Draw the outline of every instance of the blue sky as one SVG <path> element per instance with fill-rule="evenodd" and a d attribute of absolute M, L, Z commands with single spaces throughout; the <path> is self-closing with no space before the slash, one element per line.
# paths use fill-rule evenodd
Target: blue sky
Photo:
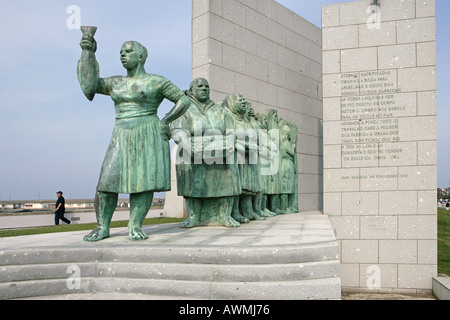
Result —
<path fill-rule="evenodd" d="M 71 5 L 76 5 L 81 9 L 81 24 L 98 26 L 96 37 L 98 44 L 97 58 L 102 77 L 125 74 L 119 58 L 119 51 L 123 41 L 134 40 L 141 42 L 150 51 L 146 66 L 147 72 L 164 75 L 182 89 L 187 89 L 191 80 L 191 0 L 131 0 L 127 1 L 107 0 L 20 0 L 16 1 L 0 0 L 0 29 L 2 40 L 0 55 L 0 200 L 17 200 L 54 199 L 56 190 L 64 190 L 66 198 L 93 198 L 101 166 L 114 125 L 114 106 L 109 97 L 98 96 L 90 103 L 81 92 L 76 75 L 76 65 L 81 53 L 79 42 L 82 32 L 67 28 L 66 22 L 70 15 L 66 10 Z M 450 182 L 450 152 L 447 141 L 450 136 L 450 111 L 446 103 L 450 98 L 449 82 L 450 68 L 450 19 L 446 18 L 450 11 L 450 0 L 436 0 L 437 8 L 438 68 L 438 92 L 439 140 L 438 185 L 445 188 Z M 279 2 L 316 25 L 321 26 L 321 5 L 346 1 L 332 0 L 315 1 L 309 0 L 279 0 Z M 159 113 L 161 117 L 170 110 L 171 103 L 163 103 Z"/>

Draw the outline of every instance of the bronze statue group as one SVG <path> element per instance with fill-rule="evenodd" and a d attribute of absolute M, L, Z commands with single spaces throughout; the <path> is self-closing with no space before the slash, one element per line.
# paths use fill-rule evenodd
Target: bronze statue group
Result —
<path fill-rule="evenodd" d="M 176 168 L 178 195 L 184 197 L 189 219 L 180 225 L 185 228 L 209 225 L 222 225 L 228 227 L 236 227 L 253 220 L 260 220 L 280 214 L 294 213 L 298 212 L 298 203 L 297 154 L 296 150 L 298 130 L 296 124 L 279 118 L 276 110 L 269 110 L 265 113 L 256 114 L 251 105 L 241 94 L 230 94 L 223 101 L 216 103 L 209 99 L 210 88 L 207 79 L 200 78 L 192 81 L 190 88 L 186 93 L 192 104 L 185 113 L 171 124 L 172 137 L 179 147 L 176 153 Z"/>
<path fill-rule="evenodd" d="M 144 240 L 148 238 L 142 227 L 152 202 L 154 192 L 170 191 L 170 156 L 169 139 L 173 139 L 177 145 L 176 168 L 178 194 L 184 197 L 189 218 L 179 226 L 186 228 L 210 225 L 237 227 L 252 220 L 260 220 L 280 214 L 298 212 L 297 145 L 298 128 L 294 123 L 279 119 L 275 110 L 257 114 L 241 94 L 231 94 L 219 103 L 211 102 L 209 84 L 206 79 L 195 79 L 185 93 L 164 77 L 146 73 L 144 66 L 148 56 L 147 49 L 135 41 L 124 42 L 120 52 L 120 59 L 128 75 L 100 78 L 95 53 L 98 46 L 94 38 L 96 27 L 82 27 L 83 36 L 81 41 L 82 55 L 78 65 L 78 79 L 83 92 L 90 101 L 97 94 L 110 96 L 114 102 L 116 113 L 116 125 L 102 167 L 96 192 L 96 208 L 97 228 L 84 237 L 84 241 L 100 241 L 110 236 L 110 225 L 119 194 L 130 194 L 130 218 L 128 227 L 130 240 Z M 157 117 L 157 111 L 164 98 L 174 102 L 174 108 L 161 120 Z"/>

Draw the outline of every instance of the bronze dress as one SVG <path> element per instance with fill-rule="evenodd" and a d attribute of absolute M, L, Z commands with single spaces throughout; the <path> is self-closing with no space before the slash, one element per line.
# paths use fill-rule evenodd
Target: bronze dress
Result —
<path fill-rule="evenodd" d="M 226 131 L 232 123 L 232 120 L 226 111 L 210 100 L 204 108 L 193 96 L 186 92 L 191 102 L 190 106 L 183 116 L 174 121 L 171 125 L 172 137 L 179 146 L 179 157 L 177 157 L 176 169 L 178 194 L 180 196 L 194 198 L 219 198 L 235 196 L 241 194 L 241 186 L 238 168 L 236 163 L 227 163 L 226 152 L 223 146 L 226 142 L 227 136 Z M 196 143 L 195 139 L 199 139 L 206 144 L 216 138 L 223 143 L 216 144 L 218 152 L 215 159 L 196 159 L 191 157 L 191 153 Z M 180 153 L 187 152 L 190 153 L 186 158 Z M 205 150 L 205 145 L 201 148 Z M 209 153 L 214 156 L 214 152 Z"/>
<path fill-rule="evenodd" d="M 115 193 L 132 194 L 152 191 L 161 192 L 170 190 L 170 148 L 168 139 L 162 136 L 157 111 L 161 103 L 165 98 L 173 102 L 177 101 L 184 93 L 167 79 L 161 76 L 147 74 L 143 77 L 136 79 L 118 76 L 104 79 L 97 92 L 106 94 L 110 93 L 115 104 L 116 116 L 116 123 L 108 149 L 103 163 L 97 188 L 98 191 Z"/>

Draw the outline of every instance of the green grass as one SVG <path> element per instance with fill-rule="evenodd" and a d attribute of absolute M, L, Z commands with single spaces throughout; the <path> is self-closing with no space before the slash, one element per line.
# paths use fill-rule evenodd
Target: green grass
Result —
<path fill-rule="evenodd" d="M 0 231 L 0 238 L 21 236 L 30 235 L 44 234 L 55 233 L 67 232 L 82 231 L 89 231 L 95 229 L 97 225 L 98 224 L 94 223 L 89 224 L 77 224 L 54 226 L 45 227 L 11 230 Z M 144 222 L 144 225 L 154 225 L 161 224 L 176 223 L 184 221 L 186 219 L 164 218 L 154 218 L 150 219 L 146 219 Z M 128 219 L 127 221 L 113 221 L 111 224 L 111 228 L 120 228 L 127 227 L 128 223 Z"/>
<path fill-rule="evenodd" d="M 450 211 L 445 210 L 440 208 L 438 211 L 438 273 L 450 275 Z"/>

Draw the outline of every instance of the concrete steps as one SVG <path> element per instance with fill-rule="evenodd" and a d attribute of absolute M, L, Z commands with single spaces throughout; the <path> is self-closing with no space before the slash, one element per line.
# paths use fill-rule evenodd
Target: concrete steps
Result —
<path fill-rule="evenodd" d="M 267 300 L 341 299 L 341 287 L 339 275 L 339 249 L 336 241 L 327 237 L 324 241 L 307 241 L 282 244 L 272 241 L 270 245 L 258 245 L 253 247 L 246 245 L 225 246 L 212 244 L 175 246 L 170 243 L 141 243 L 137 244 L 116 239 L 114 245 L 106 242 L 97 246 L 80 242 L 78 247 L 57 248 L 50 246 L 13 250 L 0 250 L 0 299 L 31 299 L 80 300 L 121 299 L 170 300 L 174 299 Z M 224 229 L 200 229 L 188 231 L 198 239 L 200 234 L 206 239 L 210 239 L 211 235 Z M 255 227 L 255 230 L 244 230 L 246 234 L 264 234 L 265 229 Z M 178 229 L 161 228 L 164 234 Z M 267 238 L 255 237 L 259 241 L 264 242 Z M 216 240 L 222 242 L 224 235 Z M 31 243 L 32 239 L 23 239 Z"/>
<path fill-rule="evenodd" d="M 89 262 L 49 263 L 6 265 L 0 266 L 0 299 L 12 299 L 44 296 L 99 293 L 106 294 L 114 293 L 130 295 L 137 294 L 151 296 L 179 297 L 197 299 L 239 299 L 243 296 L 247 299 L 307 299 L 312 298 L 319 299 L 340 298 L 339 261 L 335 260 L 275 264 L 230 264 L 226 265 L 199 263 L 152 263 L 124 262 L 124 257 L 120 257 L 121 262 L 101 262 L 95 261 Z M 79 289 L 69 289 L 75 282 L 72 266 L 79 268 L 80 284 Z M 330 287 L 334 288 L 335 294 L 331 296 Z M 44 253 L 35 255 L 40 258 Z M 318 292 L 326 294 L 321 296 Z"/>
<path fill-rule="evenodd" d="M 282 278 L 288 281 L 310 280 L 331 277 L 339 277 L 339 264 L 335 261 L 326 261 L 324 262 L 260 265 L 219 265 L 187 264 L 127 263 L 79 263 L 75 265 L 80 268 L 80 276 L 88 278 L 109 278 L 113 277 L 120 278 L 190 281 L 245 282 L 277 281 Z M 1 267 L 0 283 L 40 280 L 65 279 L 69 278 L 72 274 L 69 269 L 73 265 L 67 264 L 37 264 L 33 265 Z"/>
<path fill-rule="evenodd" d="M 118 300 L 122 301 L 131 300 L 135 301 L 138 300 L 172 300 L 170 301 L 179 300 L 193 300 L 192 298 L 179 297 L 175 296 L 158 296 L 154 295 L 132 294 L 108 293 L 82 293 L 80 294 L 59 295 L 47 296 L 33 297 L 18 299 L 16 300 L 81 300 L 102 300 L 113 301 Z M 194 300 L 202 300 L 198 298 Z"/>

